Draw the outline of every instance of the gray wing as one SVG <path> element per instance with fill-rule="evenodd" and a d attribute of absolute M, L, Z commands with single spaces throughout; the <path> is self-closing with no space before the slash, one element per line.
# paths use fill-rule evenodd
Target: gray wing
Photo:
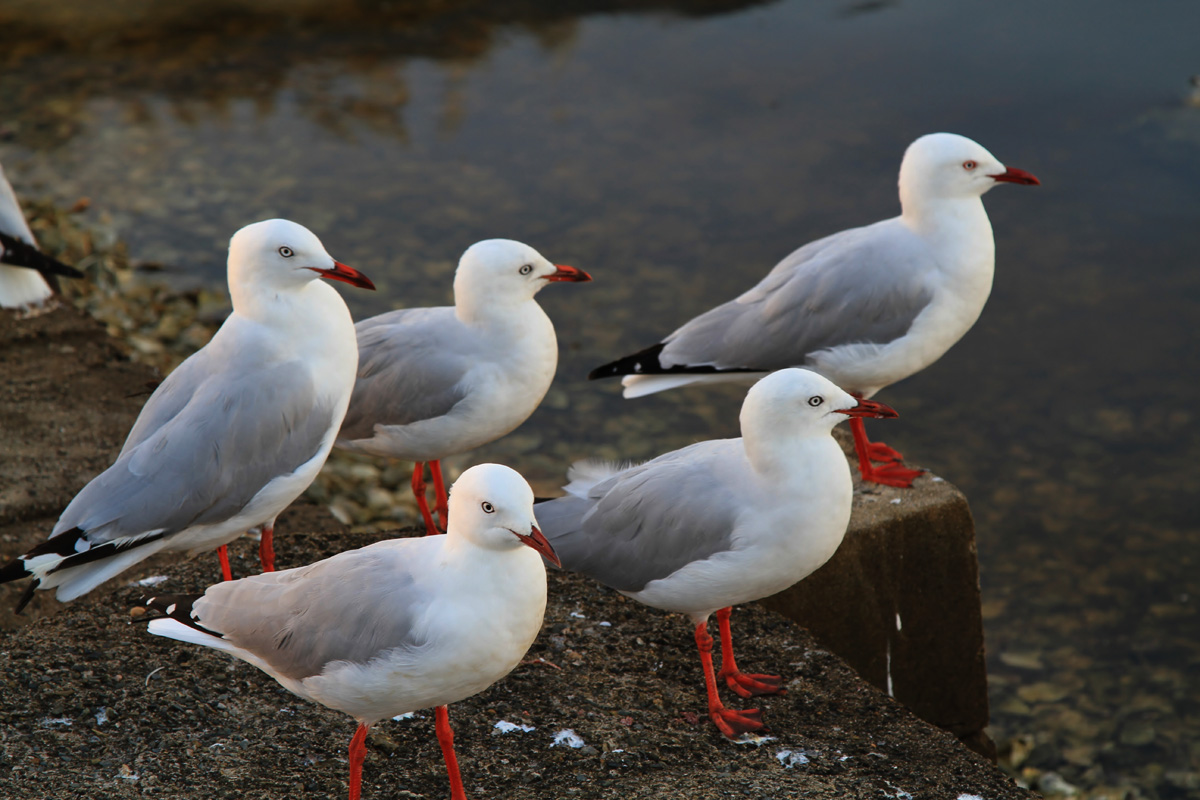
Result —
<path fill-rule="evenodd" d="M 142 408 L 123 445 L 120 456 L 124 454 L 158 431 L 167 423 L 178 415 L 194 400 L 197 388 L 209 378 L 208 371 L 214 368 L 218 360 L 211 357 L 207 349 L 202 349 L 182 363 L 161 382 Z M 223 357 L 228 354 L 214 350 L 212 354 Z"/>
<path fill-rule="evenodd" d="M 368 439 L 373 436 L 376 425 L 398 426 L 445 415 L 466 396 L 466 389 L 459 384 L 473 362 L 473 339 L 449 307 L 398 310 L 367 319 L 356 325 L 359 353 L 359 368 L 353 395 L 338 438 L 344 440 Z"/>
<path fill-rule="evenodd" d="M 650 581 L 665 578 L 685 566 L 729 549 L 740 505 L 724 474 L 730 471 L 721 464 L 745 458 L 740 439 L 702 442 L 621 471 L 589 488 L 586 497 L 569 495 L 535 505 L 536 520 L 567 570 L 581 572 L 620 591 L 641 591 Z"/>
<path fill-rule="evenodd" d="M 93 545 L 161 529 L 168 535 L 195 525 L 216 523 L 235 515 L 272 479 L 292 472 L 316 455 L 335 420 L 333 406 L 317 400 L 317 392 L 307 368 L 293 360 L 254 370 L 237 368 L 237 356 L 219 347 L 198 351 L 163 383 L 148 401 L 115 463 L 85 486 L 64 511 L 52 535 L 78 527 Z M 224 362 L 228 354 L 235 363 Z"/>
<path fill-rule="evenodd" d="M 925 279 L 933 264 L 923 243 L 894 218 L 866 227 L 844 231 L 806 245 L 780 262 L 759 284 L 739 297 L 698 316 L 667 337 L 659 359 L 663 367 L 679 365 L 770 370 L 805 365 L 810 354 L 836 346 L 857 343 L 888 343 L 906 334 L 915 319 L 933 298 Z"/>
<path fill-rule="evenodd" d="M 212 586 L 193 606 L 193 618 L 202 626 L 263 659 L 280 674 L 298 680 L 320 673 L 332 661 L 362 663 L 395 648 L 419 649 L 425 642 L 414 626 L 431 602 L 416 590 L 412 564 L 405 561 L 403 552 L 395 548 L 396 542 L 382 542 L 361 549 L 345 552 L 307 567 L 260 575 Z"/>

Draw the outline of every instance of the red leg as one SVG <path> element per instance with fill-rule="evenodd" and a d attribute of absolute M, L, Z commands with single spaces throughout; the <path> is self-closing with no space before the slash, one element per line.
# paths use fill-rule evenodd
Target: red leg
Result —
<path fill-rule="evenodd" d="M 437 514 L 443 530 L 448 529 L 448 496 L 439 459 L 429 462 L 434 488 Z"/>
<path fill-rule="evenodd" d="M 903 488 L 911 487 L 913 479 L 925 471 L 903 467 L 900 453 L 881 443 L 871 443 L 867 438 L 862 418 L 853 418 L 849 421 L 859 462 L 860 472 L 863 482 L 871 482 Z M 896 459 L 877 467 L 872 464 L 872 451 L 881 447 L 895 455 Z"/>
<path fill-rule="evenodd" d="M 271 572 L 275 571 L 275 555 L 273 547 L 273 520 L 264 524 L 261 530 L 260 547 L 260 562 L 263 572 Z"/>
<path fill-rule="evenodd" d="M 350 742 L 349 749 L 349 800 L 359 800 L 361 791 L 361 783 L 362 767 L 366 752 L 365 742 L 368 731 L 368 726 L 360 723 Z"/>
<path fill-rule="evenodd" d="M 464 789 L 453 745 L 453 735 L 448 716 L 448 707 L 443 705 L 435 707 L 436 734 L 444 756 L 451 788 L 451 800 L 466 800 Z"/>
<path fill-rule="evenodd" d="M 220 545 L 217 550 L 222 572 L 223 581 L 232 581 L 232 575 L 231 568 L 228 556 L 228 545 Z"/>
<path fill-rule="evenodd" d="M 426 484 L 424 478 L 424 472 L 425 462 L 415 462 L 412 483 L 412 489 L 426 526 L 426 535 L 432 535 L 439 532 L 434 523 L 426 497 Z"/>
<path fill-rule="evenodd" d="M 735 739 L 740 734 L 764 728 L 761 711 L 757 709 L 735 710 L 726 708 L 720 700 L 713 668 L 711 654 L 713 646 L 713 640 L 707 631 L 707 622 L 698 624 L 695 630 L 695 638 L 702 663 L 708 697 L 708 709 L 710 717 L 725 736 Z"/>
<path fill-rule="evenodd" d="M 722 666 L 717 679 L 724 679 L 729 688 L 742 697 L 748 698 L 754 695 L 777 694 L 785 694 L 786 690 L 782 686 L 782 676 L 762 674 L 746 674 L 738 670 L 734 656 L 731 631 L 729 621 L 731 608 L 727 607 L 717 611 L 721 642 Z"/>

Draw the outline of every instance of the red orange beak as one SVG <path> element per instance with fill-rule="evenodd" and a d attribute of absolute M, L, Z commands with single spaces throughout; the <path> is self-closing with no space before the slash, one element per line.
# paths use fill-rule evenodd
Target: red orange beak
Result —
<path fill-rule="evenodd" d="M 1031 173 L 1017 168 L 1007 167 L 1004 173 L 987 176 L 998 182 L 1007 182 L 1025 185 L 1040 185 L 1040 180 Z"/>
<path fill-rule="evenodd" d="M 890 407 L 884 404 L 878 402 L 859 398 L 857 406 L 847 409 L 839 409 L 837 413 L 842 413 L 852 417 L 887 418 L 898 418 L 898 413 Z"/>
<path fill-rule="evenodd" d="M 570 266 L 562 265 L 556 265 L 556 272 L 544 276 L 544 280 L 555 282 L 587 282 L 593 279 L 587 272 Z"/>
<path fill-rule="evenodd" d="M 357 287 L 375 290 L 373 282 L 362 273 L 344 264 L 335 261 L 332 269 L 309 268 L 326 278 L 345 282 Z"/>
<path fill-rule="evenodd" d="M 530 534 L 526 535 L 519 534 L 515 534 L 522 543 L 532 548 L 557 567 L 562 568 L 561 563 L 557 555 L 544 535 L 536 526 L 532 526 Z"/>

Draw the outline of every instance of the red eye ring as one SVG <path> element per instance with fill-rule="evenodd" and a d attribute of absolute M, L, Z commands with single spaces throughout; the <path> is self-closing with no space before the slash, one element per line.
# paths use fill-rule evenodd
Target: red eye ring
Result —
<path fill-rule="evenodd" d="M 962 166 L 965 170 L 970 171 L 974 170 L 979 165 L 973 160 L 970 160 L 963 162 Z"/>

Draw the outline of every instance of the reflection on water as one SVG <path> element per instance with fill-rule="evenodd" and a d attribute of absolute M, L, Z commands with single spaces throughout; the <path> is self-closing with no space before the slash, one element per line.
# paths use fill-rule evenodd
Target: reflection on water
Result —
<path fill-rule="evenodd" d="M 167 3 L 142 0 L 97 4 L 69 0 L 61 3 L 0 2 L 0 52 L 6 53 L 6 70 L 21 80 L 7 82 L 5 98 L 23 105 L 18 139 L 40 147 L 66 145 L 86 128 L 88 101 L 101 97 L 119 98 L 128 104 L 133 121 L 147 122 L 146 92 L 167 98 L 180 122 L 227 118 L 235 101 L 250 100 L 261 114 L 273 113 L 279 93 L 291 83 L 290 72 L 303 65 L 318 65 L 315 73 L 298 82 L 306 87 L 296 107 L 333 134 L 347 134 L 350 119 L 384 133 L 404 134 L 399 120 L 408 94 L 406 83 L 394 70 L 396 59 L 428 58 L 468 67 L 484 59 L 501 38 L 524 32 L 552 54 L 571 43 L 582 14 L 630 10 L 686 16 L 702 16 L 752 6 L 764 0 L 670 0 L 637 3 L 599 2 L 540 3 L 475 0 L 382 2 L 232 0 L 218 5 L 195 0 Z M 371 88 L 368 95 L 337 86 L 345 76 L 358 76 Z"/>
<path fill-rule="evenodd" d="M 1031 781 L 1052 770 L 1096 796 L 1127 786 L 1146 797 L 1186 797 L 1200 790 L 1200 691 L 1186 677 L 1199 661 L 1195 410 L 1200 234 L 1200 110 L 1186 103 L 1200 13 L 1195 5 L 1136 7 L 1115 2 L 1011 3 L 987 11 L 942 0 L 930 3 L 636 4 L 553 3 L 227 4 L 214 16 L 207 5 L 127 4 L 103 19 L 60 5 L 0 2 L 1 158 L 23 193 L 93 199 L 90 221 L 115 227 L 137 258 L 166 265 L 173 280 L 220 281 L 227 236 L 245 222 L 271 215 L 291 216 L 318 231 L 334 255 L 379 279 L 377 297 L 348 296 L 357 315 L 448 301 L 451 266 L 467 244 L 492 235 L 527 240 L 552 259 L 589 269 L 596 283 L 540 295 L 565 345 L 558 380 L 544 408 L 515 435 L 472 456 L 507 460 L 539 481 L 556 480 L 573 456 L 644 457 L 705 437 L 734 433 L 737 389 L 702 389 L 622 402 L 615 386 L 583 382 L 588 368 L 655 340 L 683 320 L 751 285 L 776 260 L 808 239 L 896 213 L 895 174 L 903 148 L 919 134 L 941 129 L 965 134 L 1045 181 L 1037 190 L 997 189 L 985 198 L 997 236 L 997 284 L 978 326 L 938 364 L 883 394 L 904 416 L 888 427 L 887 440 L 966 490 L 977 516 L 993 691 L 993 732 Z"/>

